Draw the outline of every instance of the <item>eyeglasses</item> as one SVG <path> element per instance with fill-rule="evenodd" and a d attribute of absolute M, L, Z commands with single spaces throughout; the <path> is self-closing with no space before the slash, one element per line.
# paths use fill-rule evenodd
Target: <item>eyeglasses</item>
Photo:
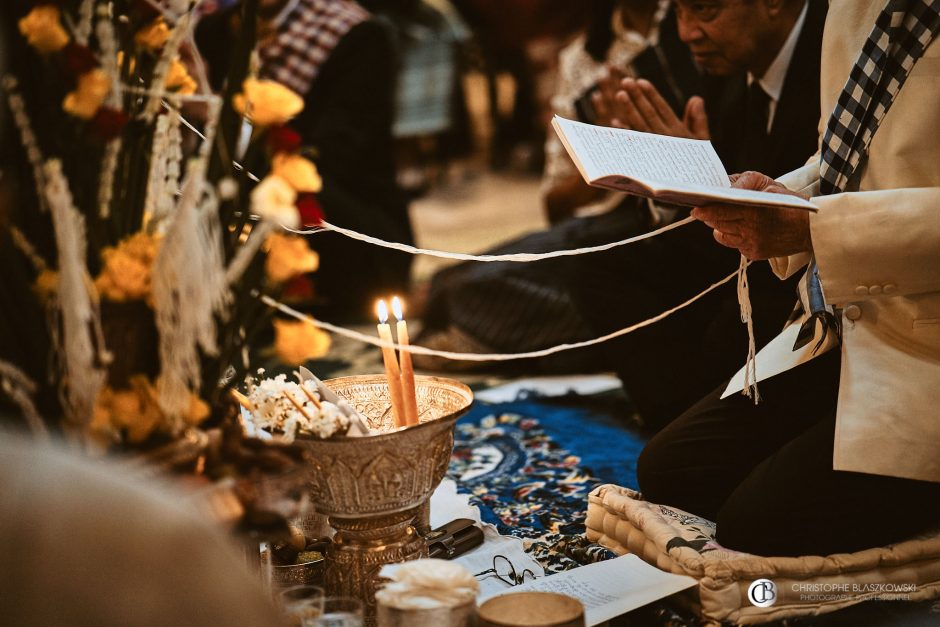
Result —
<path fill-rule="evenodd" d="M 726 8 L 731 2 L 712 0 L 675 0 L 673 4 L 677 19 L 681 20 L 690 19 L 699 23 L 707 23 L 712 21 L 717 18 L 724 8 Z"/>
<path fill-rule="evenodd" d="M 519 575 L 509 559 L 502 555 L 495 555 L 493 559 L 493 567 L 483 571 L 474 575 L 474 577 L 487 577 L 494 576 L 503 582 L 511 586 L 521 585 L 526 582 L 526 575 L 530 576 L 530 581 L 535 580 L 536 576 L 534 572 L 526 567 Z"/>

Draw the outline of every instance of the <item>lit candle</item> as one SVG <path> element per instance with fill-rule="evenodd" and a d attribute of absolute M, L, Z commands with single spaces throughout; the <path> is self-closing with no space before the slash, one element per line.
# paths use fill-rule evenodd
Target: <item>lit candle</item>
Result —
<path fill-rule="evenodd" d="M 414 373 L 410 352 L 402 350 L 400 354 L 401 370 L 401 379 L 406 422 L 409 426 L 418 424 L 418 414 Z M 392 301 L 392 309 L 397 320 L 397 340 L 400 345 L 405 346 L 409 345 L 409 337 L 406 322 L 403 317 L 403 309 L 399 297 L 394 297 Z"/>
<path fill-rule="evenodd" d="M 394 348 L 390 347 L 382 347 L 382 352 L 395 424 L 400 427 L 406 425 L 401 384 L 401 375 Z M 379 320 L 377 327 L 379 338 L 386 342 L 393 343 L 390 327 L 387 323 L 388 317 L 388 309 L 384 300 L 379 300 L 377 306 L 377 312 Z"/>

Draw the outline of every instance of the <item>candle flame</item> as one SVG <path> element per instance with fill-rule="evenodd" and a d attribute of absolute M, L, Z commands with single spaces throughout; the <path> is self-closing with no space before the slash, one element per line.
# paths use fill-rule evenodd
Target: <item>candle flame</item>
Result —
<path fill-rule="evenodd" d="M 392 309 L 395 316 L 397 320 L 403 320 L 403 309 L 401 301 L 396 295 L 392 300 Z"/>
<path fill-rule="evenodd" d="M 383 324 L 387 322 L 388 318 L 388 308 L 384 300 L 377 301 L 376 310 L 378 316 L 379 322 Z"/>

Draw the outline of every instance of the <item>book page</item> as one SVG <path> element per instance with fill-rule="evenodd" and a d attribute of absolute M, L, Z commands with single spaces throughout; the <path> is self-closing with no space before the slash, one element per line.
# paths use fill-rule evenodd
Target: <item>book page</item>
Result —
<path fill-rule="evenodd" d="M 688 184 L 715 187 L 730 187 L 728 176 L 717 154 L 709 141 L 670 137 L 648 133 L 590 125 L 569 120 L 556 116 L 553 122 L 569 149 L 581 162 L 583 172 L 590 181 L 609 175 L 621 175 L 646 183 L 661 183 L 653 187 L 661 187 L 673 184 Z"/>
<path fill-rule="evenodd" d="M 614 559 L 585 566 L 535 580 L 519 586 L 509 587 L 500 594 L 531 591 L 557 592 L 576 598 L 584 605 L 587 626 L 593 626 L 667 596 L 697 585 L 697 581 L 691 577 L 667 573 L 643 561 L 635 555 L 629 554 Z M 487 597 L 482 596 L 478 600 L 481 604 Z"/>

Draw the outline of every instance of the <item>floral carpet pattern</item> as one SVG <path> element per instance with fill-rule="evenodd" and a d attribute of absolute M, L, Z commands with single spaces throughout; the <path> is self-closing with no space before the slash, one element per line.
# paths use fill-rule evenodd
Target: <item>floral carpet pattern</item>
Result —
<path fill-rule="evenodd" d="M 583 535 L 588 493 L 597 485 L 616 478 L 597 476 L 581 463 L 583 459 L 557 442 L 551 426 L 569 424 L 569 430 L 583 436 L 583 431 L 598 428 L 594 421 L 584 421 L 584 410 L 527 400 L 491 405 L 479 403 L 456 426 L 454 451 L 448 475 L 457 483 L 460 491 L 471 495 L 471 503 L 480 507 L 483 520 L 495 525 L 501 534 L 517 536 L 524 541 L 527 550 L 547 571 L 556 572 L 612 557 L 612 553 L 597 545 L 587 542 Z"/>

